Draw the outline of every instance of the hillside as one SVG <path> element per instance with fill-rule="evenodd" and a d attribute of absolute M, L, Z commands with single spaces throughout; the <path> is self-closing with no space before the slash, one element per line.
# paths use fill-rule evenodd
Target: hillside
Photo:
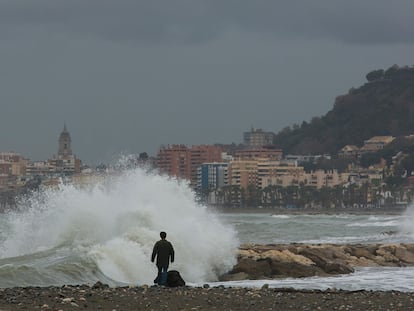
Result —
<path fill-rule="evenodd" d="M 361 146 L 364 140 L 377 135 L 385 135 L 400 136 L 414 133 L 414 67 L 400 67 L 394 66 L 386 70 L 376 70 L 366 74 L 367 83 L 356 89 L 351 89 L 348 94 L 336 97 L 333 109 L 323 116 L 314 118 L 309 122 L 303 122 L 301 126 L 295 125 L 290 128 L 286 128 L 276 134 L 275 145 L 286 153 L 306 154 L 335 153 L 347 144 Z"/>

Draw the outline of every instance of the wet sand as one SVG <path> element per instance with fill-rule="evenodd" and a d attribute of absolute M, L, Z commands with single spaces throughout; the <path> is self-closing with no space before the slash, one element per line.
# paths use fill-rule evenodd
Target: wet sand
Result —
<path fill-rule="evenodd" d="M 126 287 L 111 288 L 101 284 L 90 286 L 36 287 L 22 288 L 0 289 L 0 310 L 132 310 L 330 310 L 359 310 L 363 311 L 376 310 L 414 310 L 414 293 L 389 292 L 326 290 L 327 291 L 311 290 L 272 289 L 266 287 L 258 288 L 192 287 L 169 288 L 152 286 Z"/>

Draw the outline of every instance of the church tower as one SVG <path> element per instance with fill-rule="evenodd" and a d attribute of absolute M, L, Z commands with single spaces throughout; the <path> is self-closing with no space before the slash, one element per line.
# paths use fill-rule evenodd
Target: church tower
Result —
<path fill-rule="evenodd" d="M 59 140 L 59 144 L 58 157 L 60 158 L 70 156 L 72 155 L 71 144 L 71 138 L 69 133 L 67 130 L 66 125 L 65 123 L 63 130 L 60 135 Z"/>

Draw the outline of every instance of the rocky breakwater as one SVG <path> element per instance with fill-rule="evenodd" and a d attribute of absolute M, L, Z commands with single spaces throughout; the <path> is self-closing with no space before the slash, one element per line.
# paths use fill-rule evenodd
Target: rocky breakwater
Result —
<path fill-rule="evenodd" d="M 343 245 L 333 244 L 271 244 L 267 245 L 249 244 L 245 244 L 240 247 L 238 251 L 238 261 L 231 271 L 219 278 L 223 281 L 253 279 L 296 277 L 323 276 L 352 273 L 355 267 L 384 266 L 397 266 L 401 267 L 414 265 L 414 244 L 347 244 Z"/>

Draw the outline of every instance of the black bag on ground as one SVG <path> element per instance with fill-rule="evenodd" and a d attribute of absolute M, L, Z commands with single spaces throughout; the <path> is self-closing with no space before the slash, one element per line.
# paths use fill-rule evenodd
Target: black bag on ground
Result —
<path fill-rule="evenodd" d="M 170 270 L 167 274 L 167 286 L 170 287 L 174 287 L 185 286 L 185 282 L 178 271 L 174 270 Z"/>

